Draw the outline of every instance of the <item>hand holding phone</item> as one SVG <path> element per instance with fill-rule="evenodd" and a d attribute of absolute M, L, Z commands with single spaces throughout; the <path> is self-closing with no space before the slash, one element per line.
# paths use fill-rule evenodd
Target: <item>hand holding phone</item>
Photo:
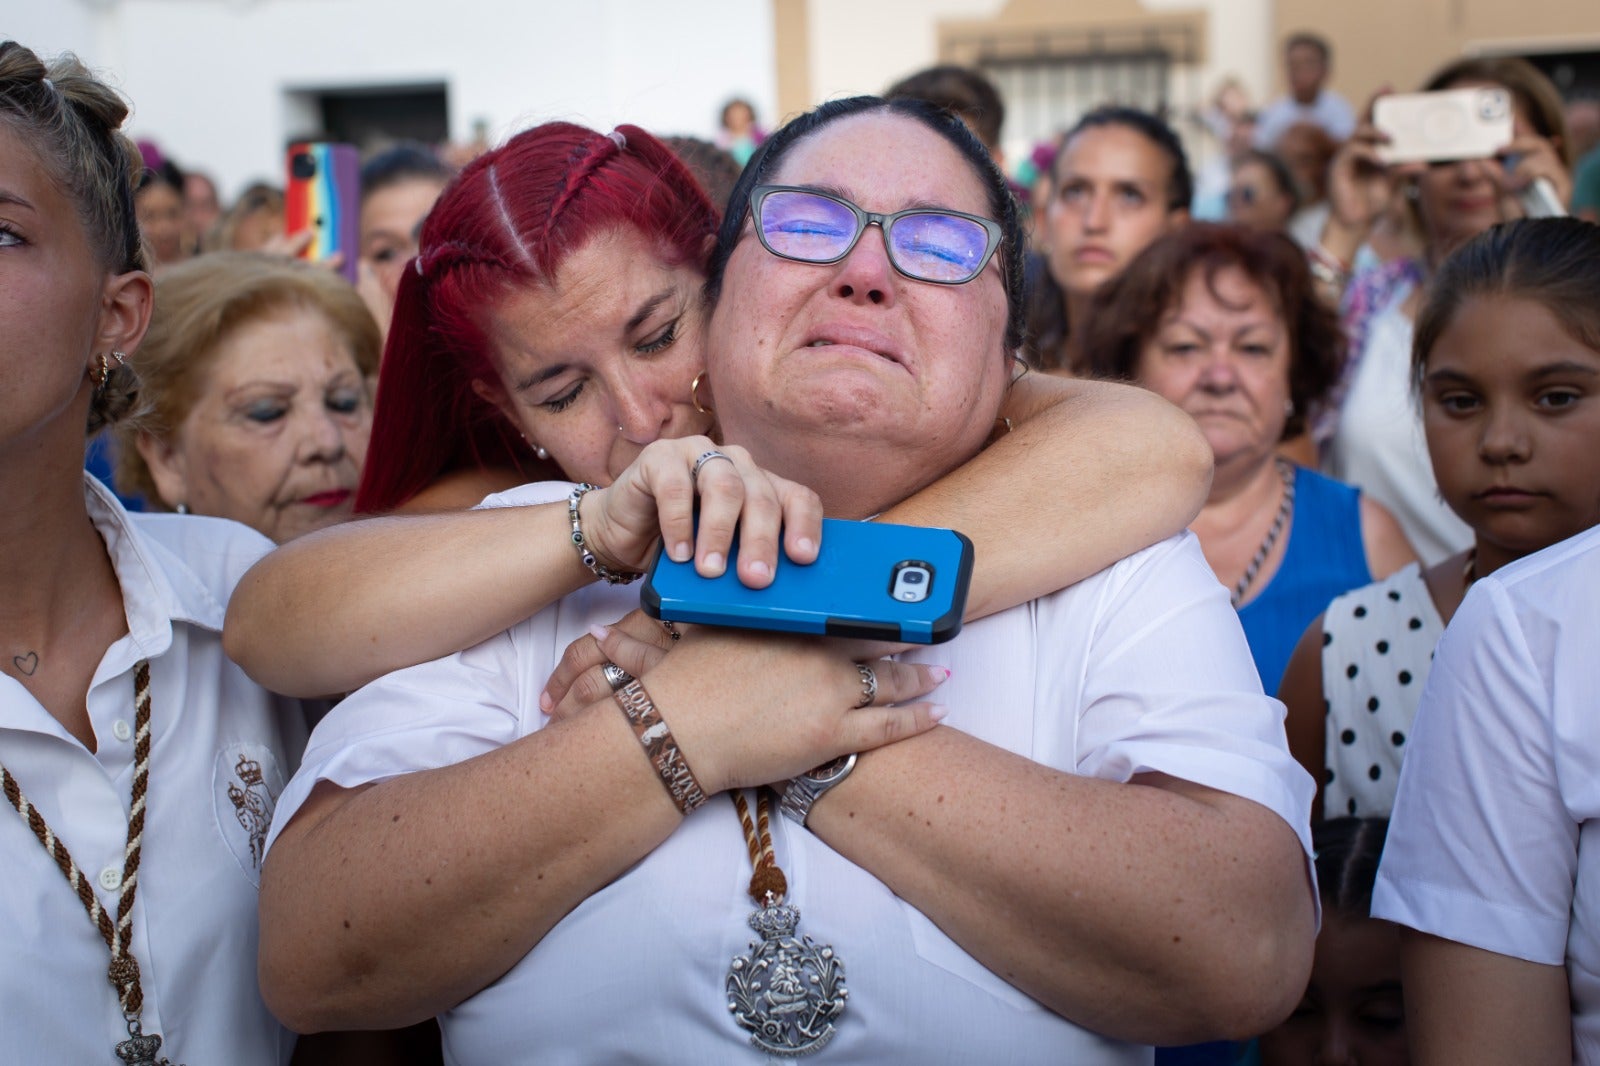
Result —
<path fill-rule="evenodd" d="M 337 254 L 342 256 L 340 271 L 352 284 L 356 284 L 359 255 L 360 172 L 358 151 L 352 145 L 327 142 L 297 142 L 288 148 L 285 217 L 285 231 L 290 237 L 309 230 L 311 238 L 299 257 L 315 262 L 327 260 Z"/>
<path fill-rule="evenodd" d="M 1386 164 L 1417 162 L 1443 162 L 1491 158 L 1511 143 L 1513 136 L 1513 112 L 1510 92 L 1497 86 L 1380 96 L 1373 104 L 1372 122 L 1388 139 L 1378 147 L 1378 157 Z"/>
<path fill-rule="evenodd" d="M 941 643 L 960 631 L 973 563 L 971 540 L 953 530 L 856 521 L 824 520 L 821 547 L 817 560 L 806 566 L 781 557 L 772 584 L 757 590 L 740 583 L 732 564 L 719 578 L 700 577 L 691 562 L 675 563 L 659 552 L 641 591 L 641 606 L 651 616 L 665 620 L 908 643 Z"/>

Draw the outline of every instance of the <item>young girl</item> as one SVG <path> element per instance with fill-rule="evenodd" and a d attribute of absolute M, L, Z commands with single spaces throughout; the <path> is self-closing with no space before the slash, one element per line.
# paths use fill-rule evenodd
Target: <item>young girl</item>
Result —
<path fill-rule="evenodd" d="M 1362 1066 L 1404 1066 L 1409 1062 L 1401 986 L 1400 931 L 1394 924 L 1369 917 L 1375 880 L 1388 828 L 1386 819 L 1338 817 L 1318 824 L 1313 832 L 1317 878 L 1324 910 L 1310 980 L 1302 1001 L 1290 1018 L 1258 1040 L 1260 1066 L 1312 1066 L 1323 1063 L 1358 1063 Z"/>
<path fill-rule="evenodd" d="M 1322 814 L 1386 815 L 1392 807 L 1402 755 L 1438 639 L 1472 582 L 1508 563 L 1600 524 L 1600 475 L 1593 458 L 1600 445 L 1600 227 L 1570 218 L 1518 221 L 1494 227 L 1462 248 L 1441 267 L 1417 322 L 1412 364 L 1428 446 L 1442 498 L 1474 530 L 1474 546 L 1424 571 L 1414 564 L 1387 579 L 1337 598 L 1301 640 L 1279 691 L 1287 707 L 1290 748 L 1322 785 Z"/>

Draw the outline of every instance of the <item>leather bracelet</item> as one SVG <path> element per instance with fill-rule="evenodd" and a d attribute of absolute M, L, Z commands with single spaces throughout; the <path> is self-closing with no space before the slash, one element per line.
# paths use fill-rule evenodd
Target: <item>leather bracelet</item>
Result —
<path fill-rule="evenodd" d="M 614 698 L 628 720 L 668 793 L 681 812 L 686 815 L 705 802 L 707 797 L 679 748 L 669 728 L 640 682 L 633 679 L 614 693 Z"/>
<path fill-rule="evenodd" d="M 571 540 L 584 566 L 601 579 L 611 584 L 628 584 L 643 576 L 641 572 L 614 570 L 602 563 L 588 546 L 582 529 L 578 506 L 583 496 L 598 487 L 588 483 L 580 483 L 571 492 L 568 499 L 571 530 Z"/>

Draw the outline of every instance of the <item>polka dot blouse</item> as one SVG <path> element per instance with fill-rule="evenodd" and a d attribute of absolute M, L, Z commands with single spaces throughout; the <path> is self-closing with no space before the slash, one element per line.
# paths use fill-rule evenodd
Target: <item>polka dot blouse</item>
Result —
<path fill-rule="evenodd" d="M 1419 564 L 1413 563 L 1388 578 L 1335 598 L 1323 616 L 1322 683 L 1326 714 L 1326 752 L 1323 797 L 1323 816 L 1388 816 L 1393 806 L 1401 760 L 1435 649 L 1444 627 L 1423 579 Z"/>

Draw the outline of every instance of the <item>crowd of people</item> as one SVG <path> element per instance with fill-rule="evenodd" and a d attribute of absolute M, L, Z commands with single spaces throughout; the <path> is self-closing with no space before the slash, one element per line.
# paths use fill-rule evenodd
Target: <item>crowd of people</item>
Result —
<path fill-rule="evenodd" d="M 120 132 L 129 104 L 74 58 L 0 45 L 0 344 L 12 382 L 0 428 L 14 505 L 0 528 L 0 790 L 17 817 L 0 817 L 8 1061 L 250 1064 L 766 1061 L 1022 1063 L 1600 1062 L 1599 913 L 1583 856 L 1600 735 L 1588 720 L 1600 547 L 1600 232 L 1584 184 L 1597 171 L 1549 80 L 1521 59 L 1458 59 L 1419 87 L 1505 89 L 1515 132 L 1495 157 L 1385 163 L 1386 134 L 1329 88 L 1328 43 L 1300 32 L 1283 43 L 1288 94 L 1253 113 L 1232 83 L 1210 113 L 1225 159 L 1198 171 L 1166 117 L 1108 101 L 1008 173 L 1001 150 L 1005 103 L 981 72 L 943 65 L 763 129 L 747 100 L 727 103 L 719 143 L 550 121 L 468 154 L 388 144 L 365 159 L 354 284 L 286 230 L 283 190 L 256 184 L 225 205 L 214 183 Z M 953 527 L 975 547 L 961 635 L 929 647 L 662 623 L 640 609 L 636 581 L 657 553 L 758 589 L 820 554 L 826 518 Z M 1570 215 L 1527 218 L 1535 185 Z"/>

